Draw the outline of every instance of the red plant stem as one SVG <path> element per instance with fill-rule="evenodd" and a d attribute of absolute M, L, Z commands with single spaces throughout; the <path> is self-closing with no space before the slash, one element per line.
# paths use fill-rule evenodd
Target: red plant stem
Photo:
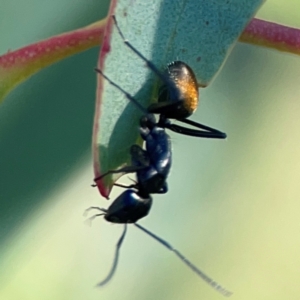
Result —
<path fill-rule="evenodd" d="M 266 21 L 257 19 L 253 19 L 248 25 L 243 32 L 239 39 L 240 42 L 248 43 L 256 45 L 275 49 L 281 51 L 287 52 L 300 55 L 300 29 L 289 27 L 271 22 Z"/>
<path fill-rule="evenodd" d="M 74 54 L 78 53 L 101 44 L 106 22 L 106 19 L 100 21 L 83 28 L 55 36 L 50 38 L 24 47 L 14 51 L 9 51 L 0 57 L 0 100 L 16 85 L 43 68 Z"/>
<path fill-rule="evenodd" d="M 37 43 L 29 45 L 15 51 L 10 51 L 6 54 L 0 57 L 0 66 L 4 69 L 13 67 L 15 65 L 21 66 L 27 64 L 28 60 L 32 60 L 35 57 L 40 60 L 43 56 L 44 60 L 47 56 L 47 63 L 43 64 L 48 64 L 49 60 L 55 62 L 65 57 L 79 52 L 85 50 L 94 46 L 99 45 L 102 37 L 104 25 L 106 20 L 104 20 L 96 24 L 49 38 L 49 39 L 41 41 Z"/>
<path fill-rule="evenodd" d="M 14 72 L 12 80 L 19 82 L 43 68 L 51 64 L 69 56 L 80 52 L 101 44 L 106 23 L 106 18 L 89 26 L 73 31 L 65 33 L 31 45 L 29 45 L 15 51 L 12 51 L 0 56 L 0 74 L 6 70 L 19 69 L 19 66 L 23 68 L 22 72 Z M 300 55 L 300 29 L 293 28 L 266 21 L 257 19 L 253 19 L 248 25 L 240 37 L 238 41 L 271 48 L 278 50 Z"/>
<path fill-rule="evenodd" d="M 0 57 L 0 102 L 10 90 L 18 84 L 43 68 L 69 56 L 86 50 L 93 47 L 101 45 L 106 24 L 106 18 L 89 26 L 53 37 L 24 47 L 15 51 L 10 51 Z M 239 41 L 295 54 L 300 54 L 300 29 L 290 27 L 258 19 L 253 19 L 248 25 L 240 36 Z"/>

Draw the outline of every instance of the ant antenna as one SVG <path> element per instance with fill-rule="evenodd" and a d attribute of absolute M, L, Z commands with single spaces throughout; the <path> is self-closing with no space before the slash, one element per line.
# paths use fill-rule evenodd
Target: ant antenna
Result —
<path fill-rule="evenodd" d="M 123 232 L 117 243 L 114 257 L 113 264 L 110 271 L 104 280 L 97 284 L 97 287 L 101 287 L 107 284 L 112 278 L 115 273 L 117 267 L 119 256 L 120 249 L 124 240 L 127 230 L 127 225 L 125 222 Z"/>
<path fill-rule="evenodd" d="M 232 292 L 226 289 L 219 284 L 211 278 L 198 268 L 183 255 L 179 251 L 166 241 L 148 230 L 142 226 L 136 223 L 132 224 L 150 236 L 162 245 L 172 252 L 185 264 L 193 271 L 203 280 L 215 290 L 224 296 L 228 297 L 232 295 Z M 114 257 L 112 266 L 107 276 L 101 282 L 96 285 L 99 287 L 101 287 L 107 284 L 112 278 L 115 273 L 118 264 L 120 249 L 126 235 L 127 229 L 127 223 L 125 222 L 123 231 L 116 245 L 115 255 Z M 85 210 L 85 214 L 91 210 L 98 210 L 105 214 L 97 214 L 88 219 L 92 221 L 95 218 L 99 216 L 106 214 L 108 210 L 97 207 L 91 207 Z"/>
<path fill-rule="evenodd" d="M 208 284 L 215 290 L 220 293 L 224 296 L 228 297 L 232 295 L 232 292 L 229 291 L 220 285 L 215 281 L 199 269 L 184 256 L 176 249 L 167 242 L 148 230 L 140 225 L 136 223 L 134 223 L 134 225 L 149 235 L 161 244 L 171 251 L 184 263 L 191 269 L 203 280 Z"/>
<path fill-rule="evenodd" d="M 113 264 L 107 276 L 100 282 L 95 286 L 100 287 L 101 287 L 107 284 L 112 278 L 115 273 L 118 263 L 120 249 L 126 235 L 127 229 L 127 222 L 126 224 L 125 222 L 124 227 L 122 234 L 119 239 L 116 245 L 115 255 L 113 260 Z M 100 214 L 96 214 L 90 217 L 87 221 L 93 222 L 92 221 L 99 216 L 102 216 L 106 214 L 108 210 L 97 207 L 92 206 L 85 210 L 84 215 L 86 215 L 89 211 L 94 210 L 98 210 L 104 213 Z"/>

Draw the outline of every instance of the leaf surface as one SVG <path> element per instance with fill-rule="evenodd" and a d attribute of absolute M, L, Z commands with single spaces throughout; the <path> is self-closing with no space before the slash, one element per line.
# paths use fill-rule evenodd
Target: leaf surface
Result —
<path fill-rule="evenodd" d="M 204 87 L 208 85 L 220 69 L 231 49 L 245 27 L 264 0 L 217 0 L 213 1 L 201 0 L 167 0 L 145 1 L 118 0 L 112 1 L 110 15 L 114 14 L 125 37 L 136 49 L 163 71 L 167 64 L 175 60 L 181 60 L 191 66 L 195 73 L 200 86 Z M 100 76 L 98 76 L 98 85 L 93 138 L 93 149 L 95 178 L 109 170 L 115 169 L 130 162 L 129 151 L 131 145 L 137 142 L 139 136 L 138 129 L 139 119 L 141 112 L 119 91 Z M 98 67 L 110 78 L 138 100 L 145 108 L 156 99 L 157 87 L 159 83 L 157 77 L 136 54 L 125 45 L 111 19 L 107 23 L 106 32 L 99 60 Z M 103 181 L 96 181 L 102 195 L 107 197 L 114 182 L 119 176 L 106 176 Z"/>

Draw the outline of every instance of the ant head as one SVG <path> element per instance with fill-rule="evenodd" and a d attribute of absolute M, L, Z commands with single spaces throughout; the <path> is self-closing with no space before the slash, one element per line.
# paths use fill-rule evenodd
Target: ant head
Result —
<path fill-rule="evenodd" d="M 131 189 L 125 191 L 117 198 L 114 201 L 107 210 L 107 211 L 104 217 L 107 221 L 114 223 L 134 223 L 140 219 L 144 217 L 149 213 L 152 203 L 152 198 L 149 194 L 148 197 L 143 198 L 135 191 Z"/>

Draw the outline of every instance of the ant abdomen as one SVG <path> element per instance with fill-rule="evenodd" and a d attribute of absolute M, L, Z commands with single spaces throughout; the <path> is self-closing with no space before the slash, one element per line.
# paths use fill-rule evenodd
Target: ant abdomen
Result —
<path fill-rule="evenodd" d="M 167 118 L 178 119 L 184 119 L 190 116 L 197 109 L 199 93 L 198 92 L 198 86 L 195 74 L 191 68 L 185 63 L 181 61 L 175 61 L 168 64 L 163 74 L 166 80 L 159 88 L 158 94 L 157 103 L 151 104 L 148 109 L 150 113 L 158 113 L 163 115 Z"/>

